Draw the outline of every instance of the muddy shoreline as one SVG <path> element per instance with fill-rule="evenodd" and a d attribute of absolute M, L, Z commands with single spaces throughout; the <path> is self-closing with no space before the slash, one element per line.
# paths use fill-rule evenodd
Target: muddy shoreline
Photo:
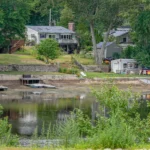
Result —
<path fill-rule="evenodd" d="M 130 87 L 133 91 L 142 92 L 150 91 L 150 85 L 149 85 L 142 83 L 139 79 L 141 78 L 109 78 L 105 79 L 101 78 L 89 79 L 81 79 L 77 78 L 71 79 L 66 79 L 66 76 L 65 79 L 45 79 L 41 80 L 41 84 L 42 83 L 53 85 L 55 86 L 60 90 L 78 89 L 79 89 L 80 92 L 81 89 L 88 90 L 92 87 L 96 87 L 99 88 L 104 85 L 109 85 L 114 84 L 118 86 L 120 88 L 125 90 Z M 2 85 L 8 87 L 8 90 L 15 91 L 13 90 L 22 91 L 34 91 L 38 89 L 31 88 L 21 84 L 20 80 L 12 80 L 8 79 L 10 80 L 0 80 L 0 85 Z M 39 88 L 38 90 L 40 90 Z"/>

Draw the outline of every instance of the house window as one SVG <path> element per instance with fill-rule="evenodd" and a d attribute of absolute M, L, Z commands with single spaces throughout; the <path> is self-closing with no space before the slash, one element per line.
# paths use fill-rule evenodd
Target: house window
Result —
<path fill-rule="evenodd" d="M 133 63 L 128 63 L 128 68 L 133 68 L 134 67 Z"/>
<path fill-rule="evenodd" d="M 138 68 L 138 64 L 134 64 L 134 68 Z"/>
<path fill-rule="evenodd" d="M 55 39 L 55 35 L 49 35 L 49 38 L 51 38 Z"/>
<path fill-rule="evenodd" d="M 127 42 L 127 38 L 123 38 L 123 43 L 126 43 Z"/>
<path fill-rule="evenodd" d="M 124 63 L 123 66 L 123 68 L 127 68 L 127 63 Z"/>
<path fill-rule="evenodd" d="M 60 38 L 63 39 L 72 39 L 72 35 L 61 35 Z"/>
<path fill-rule="evenodd" d="M 40 38 L 46 38 L 46 34 L 42 33 L 44 34 L 40 34 Z"/>

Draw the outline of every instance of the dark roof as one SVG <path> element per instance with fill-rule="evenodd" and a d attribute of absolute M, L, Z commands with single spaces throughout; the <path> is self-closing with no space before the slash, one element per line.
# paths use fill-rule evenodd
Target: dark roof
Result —
<path fill-rule="evenodd" d="M 97 48 L 102 48 L 103 42 L 101 42 L 97 44 Z M 107 47 L 115 42 L 107 42 L 106 47 Z"/>
<path fill-rule="evenodd" d="M 110 34 L 114 36 L 114 37 L 118 37 L 123 35 L 129 33 L 129 31 L 116 31 L 113 33 Z"/>
<path fill-rule="evenodd" d="M 59 26 L 26 26 L 26 27 L 36 31 L 40 33 L 76 33 L 66 28 Z"/>

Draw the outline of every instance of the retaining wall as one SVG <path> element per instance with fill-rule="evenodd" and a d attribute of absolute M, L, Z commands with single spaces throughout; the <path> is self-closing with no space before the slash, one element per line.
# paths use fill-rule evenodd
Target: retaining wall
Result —
<path fill-rule="evenodd" d="M 32 77 L 39 78 L 42 80 L 76 80 L 79 78 L 75 75 L 32 75 Z M 0 81 L 9 81 L 18 80 L 23 77 L 21 76 L 23 75 L 10 75 L 0 74 Z"/>
<path fill-rule="evenodd" d="M 59 66 L 57 65 L 19 65 L 13 64 L 11 65 L 0 65 L 0 71 L 5 71 L 5 72 L 10 71 L 14 71 L 29 72 L 58 72 L 59 68 Z"/>

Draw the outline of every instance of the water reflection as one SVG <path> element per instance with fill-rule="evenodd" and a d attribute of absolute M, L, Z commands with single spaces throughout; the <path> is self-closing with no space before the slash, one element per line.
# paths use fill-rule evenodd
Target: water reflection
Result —
<path fill-rule="evenodd" d="M 51 122 L 51 124 L 55 124 L 56 122 L 60 122 L 65 120 L 65 118 L 70 116 L 70 112 L 74 110 L 74 108 L 78 108 L 80 109 L 91 118 L 93 125 L 95 121 L 98 111 L 99 114 L 107 116 L 108 112 L 108 111 L 104 106 L 103 111 L 99 111 L 99 103 L 95 101 L 95 99 L 93 95 L 88 92 L 82 92 L 74 93 L 76 92 L 68 93 L 61 93 L 53 91 L 26 91 L 24 92 L 17 92 L 12 95 L 8 95 L 3 93 L 0 93 L 0 102 L 4 108 L 4 112 L 3 117 L 7 116 L 9 117 L 9 121 L 12 125 L 12 132 L 18 134 L 22 136 L 31 136 L 34 132 L 36 127 L 38 126 L 38 130 L 39 134 L 40 134 L 43 122 L 48 126 Z M 143 98 L 142 99 L 139 110 L 138 110 L 141 115 L 142 119 L 143 118 L 148 115 L 149 111 L 150 113 L 150 108 L 146 100 L 150 100 L 150 94 L 144 93 L 141 98 Z"/>
<path fill-rule="evenodd" d="M 73 95 L 73 97 L 70 96 L 72 95 L 66 96 L 65 97 L 65 93 L 62 98 L 59 97 L 57 93 L 53 92 L 48 93 L 38 92 L 35 93 L 26 91 L 25 92 L 21 92 L 15 93 L 16 99 L 11 97 L 11 96 L 2 98 L 0 102 L 4 108 L 4 112 L 3 117 L 7 116 L 9 117 L 9 121 L 12 125 L 12 132 L 24 136 L 31 136 L 34 132 L 37 125 L 40 134 L 43 122 L 48 126 L 50 123 L 53 124 L 59 121 L 64 121 L 66 117 L 70 117 L 70 112 L 74 110 L 74 108 L 79 108 L 83 110 L 86 114 L 90 116 L 94 119 L 95 114 L 94 113 L 95 107 L 93 104 L 95 100 L 91 94 L 83 93 L 82 93 L 78 95 Z M 91 112 L 93 112 L 92 116 Z"/>
<path fill-rule="evenodd" d="M 20 115 L 22 116 L 18 118 L 18 133 L 22 135 L 32 135 L 33 131 L 34 133 L 35 127 L 36 127 L 38 122 L 37 119 L 38 121 L 37 114 L 36 112 L 31 112 L 33 113 L 29 112 L 22 112 L 25 113 Z"/>

